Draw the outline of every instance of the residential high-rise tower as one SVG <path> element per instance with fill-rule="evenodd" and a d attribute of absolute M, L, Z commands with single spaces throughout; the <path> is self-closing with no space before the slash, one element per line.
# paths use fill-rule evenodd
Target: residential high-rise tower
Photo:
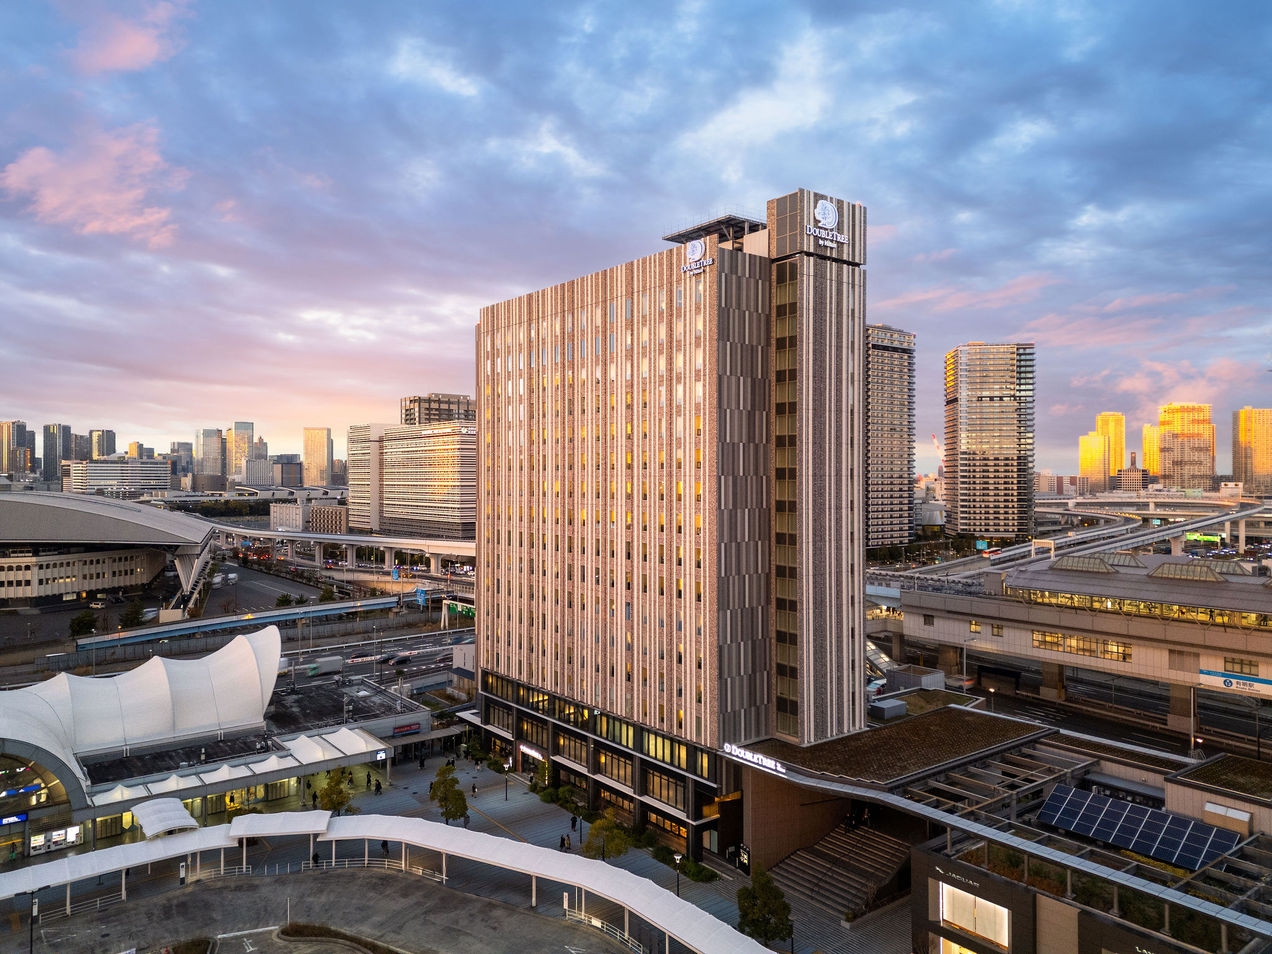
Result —
<path fill-rule="evenodd" d="M 1257 494 L 1272 494 L 1272 409 L 1247 406 L 1233 412 L 1232 443 L 1232 457 L 1233 479 L 1244 483 L 1246 492 Z"/>
<path fill-rule="evenodd" d="M 1215 428 L 1210 418 L 1211 406 L 1207 404 L 1185 403 L 1171 403 L 1160 408 L 1157 434 L 1161 481 L 1164 486 L 1185 489 L 1213 490 L 1215 481 Z"/>
<path fill-rule="evenodd" d="M 914 474 L 915 470 L 915 334 L 883 325 L 867 325 L 865 329 L 865 526 L 867 547 L 904 545 L 913 539 L 915 520 Z"/>
<path fill-rule="evenodd" d="M 427 395 L 403 397 L 400 402 L 400 424 L 405 425 L 415 425 L 459 421 L 471 421 L 476 419 L 476 403 L 470 395 L 442 393 L 431 393 Z"/>
<path fill-rule="evenodd" d="M 1090 491 L 1101 492 L 1115 488 L 1117 474 L 1125 468 L 1126 453 L 1125 444 L 1125 416 L 1117 412 L 1101 412 L 1096 419 L 1096 429 L 1079 438 L 1079 475 L 1087 478 Z"/>
<path fill-rule="evenodd" d="M 945 478 L 948 533 L 1012 539 L 1032 536 L 1034 524 L 1034 456 L 1035 352 L 1033 343 L 990 344 L 977 342 L 961 345 L 945 355 Z"/>

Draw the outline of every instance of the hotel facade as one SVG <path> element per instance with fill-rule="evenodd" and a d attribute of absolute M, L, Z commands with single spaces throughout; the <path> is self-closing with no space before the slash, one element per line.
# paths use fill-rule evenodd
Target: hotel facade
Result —
<path fill-rule="evenodd" d="M 769 201 L 765 223 L 730 215 L 665 237 L 674 248 L 485 308 L 476 335 L 479 411 L 477 640 L 482 722 L 491 745 L 523 771 L 547 771 L 553 785 L 572 785 L 590 806 L 615 808 L 625 821 L 649 824 L 691 852 L 723 849 L 739 841 L 737 752 L 770 737 L 803 746 L 864 728 L 863 411 L 865 210 L 862 206 L 803 190 Z"/>

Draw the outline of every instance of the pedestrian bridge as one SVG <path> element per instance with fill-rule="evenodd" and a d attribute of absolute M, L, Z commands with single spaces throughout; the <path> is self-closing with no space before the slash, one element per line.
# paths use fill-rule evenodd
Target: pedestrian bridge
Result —
<path fill-rule="evenodd" d="M 526 877 L 530 906 L 537 907 L 539 881 L 578 888 L 577 908 L 565 916 L 591 924 L 586 912 L 588 892 L 622 908 L 625 922 L 632 913 L 680 944 L 700 954 L 761 954 L 767 949 L 706 912 L 638 875 L 596 860 L 419 818 L 366 814 L 335 817 L 326 811 L 241 815 L 229 823 L 154 837 L 143 841 L 60 858 L 0 873 L 0 897 L 32 896 L 39 899 L 46 917 L 55 912 L 73 914 L 72 888 L 108 877 L 119 884 L 118 902 L 127 902 L 127 870 L 162 862 L 178 862 L 181 880 L 250 872 L 246 864 L 248 839 L 308 838 L 308 854 L 321 866 L 349 866 L 349 860 L 337 861 L 338 844 L 363 842 L 363 863 L 371 867 L 371 846 L 385 841 L 397 846 L 401 869 L 446 882 L 448 859 L 466 859 Z M 425 868 L 410 850 L 434 852 L 439 870 Z M 591 925 L 619 937 L 630 936 L 627 926 Z M 330 862 L 322 860 L 328 844 Z"/>

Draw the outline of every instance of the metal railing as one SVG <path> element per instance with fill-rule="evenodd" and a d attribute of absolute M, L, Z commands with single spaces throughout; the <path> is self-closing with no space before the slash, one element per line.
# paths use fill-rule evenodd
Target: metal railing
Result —
<path fill-rule="evenodd" d="M 43 905 L 40 914 L 40 922 L 49 922 L 72 917 L 79 914 L 98 911 L 124 902 L 122 892 L 116 892 L 111 894 L 99 896 L 75 902 L 68 906 L 47 904 Z"/>
<path fill-rule="evenodd" d="M 645 954 L 645 948 L 642 944 L 613 925 L 598 918 L 574 910 L 569 908 L 565 908 L 565 920 L 571 921 L 589 926 L 601 932 L 623 944 L 636 954 Z"/>

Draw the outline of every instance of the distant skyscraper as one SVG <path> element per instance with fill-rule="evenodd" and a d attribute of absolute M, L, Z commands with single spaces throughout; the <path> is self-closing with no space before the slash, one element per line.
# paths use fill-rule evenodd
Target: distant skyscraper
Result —
<path fill-rule="evenodd" d="M 185 475 L 193 472 L 194 450 L 193 442 L 170 442 L 169 460 L 172 465 L 174 475 Z"/>
<path fill-rule="evenodd" d="M 476 403 L 471 396 L 459 394 L 431 393 L 427 395 L 404 397 L 400 401 L 400 424 L 411 425 L 456 421 L 471 421 L 476 419 Z"/>
<path fill-rule="evenodd" d="M 1215 481 L 1215 428 L 1211 421 L 1211 406 L 1207 404 L 1173 403 L 1160 408 L 1158 426 L 1158 449 L 1161 481 L 1164 486 L 1185 489 L 1213 490 Z"/>
<path fill-rule="evenodd" d="M 1108 450 L 1108 474 L 1110 478 L 1116 476 L 1126 465 L 1125 415 L 1118 412 L 1102 412 L 1096 416 L 1096 433 L 1104 436 Z"/>
<path fill-rule="evenodd" d="M 244 468 L 244 463 L 252 454 L 254 439 L 254 422 L 237 421 L 226 431 L 226 477 L 242 476 Z"/>
<path fill-rule="evenodd" d="M 1142 430 L 1143 469 L 1147 474 L 1159 477 L 1161 473 L 1161 465 L 1159 448 L 1160 442 L 1160 428 L 1155 424 L 1144 424 Z"/>
<path fill-rule="evenodd" d="M 1033 534 L 1035 355 L 1033 343 L 988 344 L 974 341 L 948 352 L 945 359 L 945 475 L 948 533 L 1004 538 L 1025 538 Z"/>
<path fill-rule="evenodd" d="M 915 469 L 915 334 L 882 325 L 867 325 L 865 339 L 865 522 L 867 547 L 907 544 L 913 538 L 915 513 L 914 475 Z"/>
<path fill-rule="evenodd" d="M 42 459 L 42 479 L 46 481 L 59 480 L 61 475 L 61 461 L 71 459 L 72 451 L 72 431 L 70 425 L 56 424 L 46 424 L 43 428 Z"/>
<path fill-rule="evenodd" d="M 304 485 L 309 486 L 328 486 L 331 482 L 333 455 L 333 444 L 330 428 L 314 427 L 305 427 L 303 434 L 303 463 Z"/>
<path fill-rule="evenodd" d="M 193 474 L 202 477 L 225 477 L 225 444 L 222 432 L 219 428 L 206 428 L 196 432 L 193 450 Z"/>
<path fill-rule="evenodd" d="M 116 452 L 116 435 L 113 430 L 105 429 L 94 429 L 89 432 L 91 447 L 91 459 L 97 460 L 113 456 Z"/>
<path fill-rule="evenodd" d="M 390 426 L 378 424 L 352 426 L 348 432 L 349 476 L 348 516 L 350 529 L 441 539 L 473 540 L 475 535 L 477 430 L 475 422 L 445 422 L 432 424 Z"/>
<path fill-rule="evenodd" d="M 1103 412 L 1096 417 L 1096 429 L 1079 438 L 1080 476 L 1087 478 L 1091 492 L 1102 492 L 1114 487 L 1116 475 L 1125 467 L 1125 416 L 1116 412 Z"/>
<path fill-rule="evenodd" d="M 1233 479 L 1244 483 L 1246 492 L 1260 494 L 1272 494 L 1272 409 L 1246 407 L 1233 412 L 1232 447 Z"/>
<path fill-rule="evenodd" d="M 22 472 L 21 462 L 25 459 L 25 454 L 19 453 L 19 449 L 25 450 L 27 446 L 26 438 L 27 430 L 25 421 L 0 421 L 0 473 L 7 474 L 14 474 Z"/>

